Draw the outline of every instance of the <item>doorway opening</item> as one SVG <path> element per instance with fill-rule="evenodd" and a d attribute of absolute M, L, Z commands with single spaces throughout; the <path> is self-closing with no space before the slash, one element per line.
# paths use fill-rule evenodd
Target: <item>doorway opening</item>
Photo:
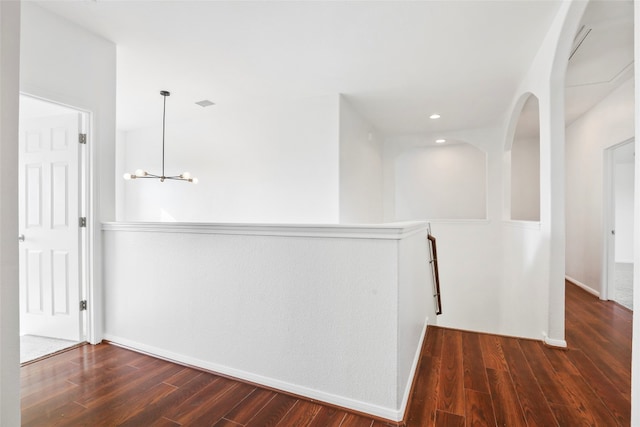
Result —
<path fill-rule="evenodd" d="M 87 335 L 87 239 L 86 221 L 88 202 L 86 137 L 88 124 L 88 113 L 70 107 L 27 95 L 20 94 L 19 133 L 19 267 L 21 363 L 29 362 L 84 342 Z"/>
<path fill-rule="evenodd" d="M 633 311 L 633 278 L 634 256 L 633 238 L 634 224 L 634 187 L 635 165 L 635 140 L 631 139 L 605 150 L 605 192 L 604 196 L 605 228 L 605 270 L 604 279 L 607 299 L 613 300 Z"/>

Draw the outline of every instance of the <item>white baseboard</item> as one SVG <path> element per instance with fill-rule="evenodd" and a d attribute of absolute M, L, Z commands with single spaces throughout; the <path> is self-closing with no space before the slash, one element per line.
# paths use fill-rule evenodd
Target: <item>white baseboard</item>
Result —
<path fill-rule="evenodd" d="M 597 291 L 585 284 L 571 277 L 566 275 L 565 279 L 576 285 L 589 293 L 599 298 L 600 298 L 600 292 Z"/>
<path fill-rule="evenodd" d="M 104 339 L 131 349 L 171 361 L 192 366 L 216 373 L 287 392 L 313 400 L 319 401 L 393 421 L 401 421 L 404 415 L 404 409 L 407 403 L 403 401 L 403 407 L 399 409 L 389 408 L 321 391 L 252 373 L 183 355 L 120 337 L 105 333 Z M 412 374 L 414 371 L 415 367 L 412 367 Z M 417 366 L 417 362 L 413 363 Z"/>
<path fill-rule="evenodd" d="M 422 332 L 410 371 L 399 411 L 400 419 L 396 419 L 392 421 L 400 421 L 404 416 L 410 397 L 412 389 L 413 384 L 416 379 L 417 370 L 420 359 L 422 349 L 424 340 L 428 329 L 428 316 L 424 323 Z"/>
<path fill-rule="evenodd" d="M 564 340 L 555 339 L 548 337 L 543 331 L 543 342 L 547 345 L 553 347 L 563 348 L 567 348 L 567 344 L 566 340 L 562 339 Z"/>

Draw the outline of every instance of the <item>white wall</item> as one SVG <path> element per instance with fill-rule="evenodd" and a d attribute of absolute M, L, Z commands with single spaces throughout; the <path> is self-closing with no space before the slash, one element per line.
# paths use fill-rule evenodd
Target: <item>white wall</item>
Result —
<path fill-rule="evenodd" d="M 19 321 L 18 306 L 19 297 L 18 286 L 18 242 L 16 237 L 18 232 L 18 132 L 20 13 L 20 2 L 0 2 L 0 168 L 2 172 L 0 176 L 0 352 L 0 426 L 20 426 L 20 420 Z"/>
<path fill-rule="evenodd" d="M 631 415 L 631 425 L 640 425 L 640 316 L 635 315 L 633 319 L 632 354 Z M 635 221 L 634 226 L 634 242 L 633 307 L 640 307 L 640 221 Z M 634 56 L 636 63 L 640 57 L 640 8 L 634 6 Z M 640 218 L 640 173 L 636 173 L 634 184 L 634 218 Z M 634 111 L 635 115 L 634 124 L 636 128 L 640 129 L 640 103 L 636 103 Z M 635 170 L 640 172 L 640 155 L 635 155 Z M 640 82 L 640 67 L 635 66 L 634 79 Z M 635 138 L 635 153 L 640 152 L 640 138 Z M 634 93 L 636 99 L 640 99 L 640 85 L 636 85 Z"/>
<path fill-rule="evenodd" d="M 339 122 L 340 134 L 340 223 L 379 223 L 383 221 L 383 204 L 382 189 L 383 183 L 382 160 L 382 146 L 381 137 L 372 125 L 363 118 L 352 106 L 345 96 L 340 96 L 340 118 Z"/>
<path fill-rule="evenodd" d="M 538 331 L 548 345 L 566 347 L 564 310 L 565 294 L 565 190 L 564 85 L 567 62 L 574 37 L 587 2 L 563 2 L 534 59 L 515 94 L 504 134 L 504 148 L 510 147 L 523 105 L 532 94 L 538 98 L 540 127 L 540 217 L 539 230 L 515 226 L 509 221 L 505 221 L 502 226 L 504 263 L 506 267 L 512 254 L 520 254 L 504 277 L 502 305 L 506 308 L 501 324 L 520 323 L 527 318 L 531 319 L 526 329 L 532 331 Z M 531 295 L 536 297 L 527 301 L 535 311 L 533 315 L 509 309 L 509 304 L 527 300 Z M 527 271 L 533 271 L 540 281 L 528 282 L 518 289 L 509 279 L 523 277 Z M 527 255 L 535 255 L 533 264 L 528 263 Z"/>
<path fill-rule="evenodd" d="M 540 141 L 539 137 L 531 137 L 527 138 L 515 138 L 511 152 L 511 219 L 515 220 L 534 221 L 540 221 Z"/>
<path fill-rule="evenodd" d="M 89 329 L 91 342 L 99 342 L 102 322 L 101 304 L 92 304 L 100 301 L 101 283 L 101 247 L 99 225 L 101 221 L 115 220 L 115 126 L 116 52 L 115 45 L 29 2 L 23 2 L 20 61 L 20 89 L 25 93 L 74 107 L 92 113 L 92 122 L 89 126 L 89 161 L 91 169 L 89 211 L 89 251 L 94 262 L 89 273 L 91 282 L 88 299 L 91 315 Z"/>
<path fill-rule="evenodd" d="M 616 232 L 615 241 L 615 262 L 633 263 L 633 241 L 634 219 L 634 165 L 632 157 L 629 162 L 615 164 L 615 228 Z"/>
<path fill-rule="evenodd" d="M 602 292 L 603 250 L 603 207 L 604 149 L 634 137 L 634 82 L 631 78 L 568 127 L 566 133 L 566 184 L 567 188 L 566 201 L 566 216 L 567 220 L 566 233 L 566 275 L 589 287 L 598 293 Z"/>
<path fill-rule="evenodd" d="M 395 220 L 420 219 L 485 219 L 487 214 L 486 200 L 487 196 L 487 160 L 484 152 L 467 143 L 455 143 L 435 146 L 431 145 L 413 148 L 400 153 L 395 160 Z"/>
<path fill-rule="evenodd" d="M 500 301 L 500 332 L 507 335 L 513 335 L 541 339 L 546 332 L 549 309 L 549 288 L 548 284 L 549 264 L 549 245 L 542 236 L 540 224 L 514 221 L 503 223 L 502 237 L 503 243 L 502 266 L 503 270 L 502 283 L 498 297 Z"/>
<path fill-rule="evenodd" d="M 501 293 L 502 274 L 500 230 L 495 223 L 487 221 L 458 221 L 454 222 L 438 221 L 432 223 L 432 233 L 437 240 L 438 263 L 441 287 L 442 315 L 438 316 L 438 326 L 490 333 L 503 333 L 500 322 L 502 309 Z M 519 331 L 510 330 L 516 336 L 527 336 Z"/>
<path fill-rule="evenodd" d="M 171 119 L 171 101 L 180 94 L 172 93 L 167 102 L 166 151 L 166 174 L 176 175 L 187 170 L 200 179 L 197 185 L 180 182 L 149 180 L 133 180 L 123 183 L 121 216 L 117 220 L 132 221 L 162 221 L 272 223 L 337 223 L 339 218 L 339 163 L 338 96 L 331 96 L 292 100 L 257 100 L 251 103 L 217 105 L 207 108 L 191 121 L 178 122 Z M 127 131 L 117 146 L 125 151 L 117 157 L 125 160 L 117 166 L 118 180 L 125 173 L 141 168 L 157 174 L 161 172 L 162 127 L 161 118 L 162 97 L 158 94 L 159 122 L 157 127 Z"/>
<path fill-rule="evenodd" d="M 402 419 L 428 316 L 431 323 L 435 321 L 433 300 L 430 296 L 432 282 L 427 261 L 426 225 L 422 223 L 363 226 L 276 226 L 118 223 L 105 225 L 106 337 L 112 341 L 197 366 L 394 420 Z M 131 248 L 146 248 L 134 254 Z"/>

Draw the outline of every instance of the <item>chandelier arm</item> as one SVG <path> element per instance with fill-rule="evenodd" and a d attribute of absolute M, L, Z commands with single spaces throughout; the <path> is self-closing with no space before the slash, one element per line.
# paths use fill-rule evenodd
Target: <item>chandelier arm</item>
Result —
<path fill-rule="evenodd" d="M 146 172 L 148 173 L 144 176 L 140 176 L 139 178 L 161 178 L 161 176 L 153 174 Z"/>

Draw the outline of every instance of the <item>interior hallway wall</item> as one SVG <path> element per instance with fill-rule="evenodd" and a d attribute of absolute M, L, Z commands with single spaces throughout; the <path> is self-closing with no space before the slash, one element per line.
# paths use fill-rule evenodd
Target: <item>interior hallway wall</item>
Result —
<path fill-rule="evenodd" d="M 340 100 L 339 124 L 340 166 L 339 176 L 340 194 L 340 223 L 378 223 L 383 222 L 383 210 L 382 183 L 383 179 L 382 156 L 382 138 L 375 128 L 355 110 L 345 96 L 341 95 Z"/>
<path fill-rule="evenodd" d="M 18 308 L 19 295 L 18 288 L 18 243 L 17 239 L 18 225 L 18 133 L 19 77 L 20 17 L 20 2 L 0 2 L 0 168 L 2 172 L 0 176 L 0 357 L 0 426 L 20 426 L 20 420 L 19 321 Z"/>
<path fill-rule="evenodd" d="M 634 137 L 634 82 L 632 78 L 620 86 L 598 104 L 569 126 L 566 131 L 566 183 L 567 187 L 566 198 L 566 276 L 590 288 L 598 294 L 602 291 L 603 259 L 603 191 L 604 169 L 604 149 Z"/>
<path fill-rule="evenodd" d="M 235 223 L 337 223 L 339 219 L 339 162 L 338 95 L 292 100 L 272 100 L 238 104 L 214 105 L 190 121 L 173 121 L 170 114 L 171 98 L 180 94 L 172 94 L 167 103 L 166 150 L 166 175 L 175 175 L 188 171 L 200 179 L 197 185 L 173 181 L 133 180 L 117 184 L 122 187 L 118 221 L 230 222 Z M 140 168 L 156 174 L 161 172 L 162 124 L 160 112 L 157 126 L 119 133 L 118 154 L 117 179 L 122 180 L 122 175 Z"/>
<path fill-rule="evenodd" d="M 426 145 L 412 148 L 399 154 L 395 161 L 395 216 L 397 220 L 425 219 L 434 220 L 449 220 L 486 219 L 487 211 L 487 156 L 485 152 L 467 143 L 450 143 L 441 145 Z"/>
<path fill-rule="evenodd" d="M 615 227 L 616 231 L 615 244 L 615 261 L 625 263 L 633 263 L 633 255 L 634 193 L 634 155 L 630 155 L 628 159 L 615 165 L 615 201 L 616 205 L 615 210 Z M 629 144 L 633 145 L 633 141 Z"/>
<path fill-rule="evenodd" d="M 538 136 L 515 140 L 511 152 L 511 219 L 515 220 L 532 221 L 540 221 L 540 140 Z"/>

